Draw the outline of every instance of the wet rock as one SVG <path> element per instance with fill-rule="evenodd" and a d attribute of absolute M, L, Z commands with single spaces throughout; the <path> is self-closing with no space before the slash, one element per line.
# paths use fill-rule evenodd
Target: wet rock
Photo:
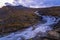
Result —
<path fill-rule="evenodd" d="M 57 40 L 60 39 L 60 34 L 58 32 L 54 31 L 49 31 L 47 37 L 53 39 Z"/>
<path fill-rule="evenodd" d="M 54 29 L 60 28 L 60 20 L 58 23 L 54 25 Z"/>
<path fill-rule="evenodd" d="M 60 33 L 60 28 L 56 28 L 55 31 L 59 33 Z"/>

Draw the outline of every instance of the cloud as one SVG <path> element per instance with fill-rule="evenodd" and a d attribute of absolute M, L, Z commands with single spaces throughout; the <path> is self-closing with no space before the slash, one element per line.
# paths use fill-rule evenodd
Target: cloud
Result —
<path fill-rule="evenodd" d="M 6 3 L 8 3 L 12 4 L 13 2 L 13 0 L 0 0 L 0 8 L 4 6 L 6 6 L 5 2 Z"/>
<path fill-rule="evenodd" d="M 1 1 L 0 2 L 0 8 L 7 5 L 16 6 L 22 5 L 23 6 L 33 8 L 41 8 L 54 6 L 60 6 L 60 0 L 9 0 L 5 1 L 7 0 L 3 0 Z M 5 4 L 6 3 L 8 4 Z"/>

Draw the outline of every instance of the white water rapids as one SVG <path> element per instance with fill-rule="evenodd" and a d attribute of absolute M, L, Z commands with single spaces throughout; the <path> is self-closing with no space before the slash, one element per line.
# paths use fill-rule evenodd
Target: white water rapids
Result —
<path fill-rule="evenodd" d="M 15 33 L 12 33 L 7 36 L 3 37 L 0 38 L 0 40 L 23 40 L 24 39 L 25 40 L 36 37 L 36 36 L 41 36 L 39 37 L 44 36 L 46 36 L 47 31 L 52 30 L 52 27 L 49 25 L 52 25 L 58 23 L 58 22 L 60 19 L 60 18 L 56 19 L 55 17 L 51 16 L 42 16 L 43 18 L 43 20 L 47 21 L 44 23 L 39 23 L 36 25 L 34 25 L 35 28 L 33 30 L 33 26 L 30 27 L 23 30 L 24 31 L 19 31 Z M 39 32 L 39 35 L 38 34 Z"/>
<path fill-rule="evenodd" d="M 47 21 L 44 23 L 39 23 L 36 25 L 33 26 L 35 27 L 34 30 L 32 25 L 30 28 L 24 29 L 22 32 L 21 30 L 15 33 L 12 33 L 7 36 L 1 37 L 0 40 L 23 40 L 24 37 L 24 40 L 25 40 L 36 37 L 36 36 L 40 36 L 41 37 L 42 36 L 46 36 L 47 31 L 52 30 L 52 27 L 49 25 L 57 24 L 60 19 L 60 18 L 57 19 L 53 16 L 42 16 L 43 18 L 43 20 Z M 33 8 L 41 8 L 45 7 L 58 6 L 59 5 L 60 7 L 60 0 L 15 0 L 17 1 L 11 0 L 6 0 L 8 1 L 4 0 L 0 0 L 0 8 L 2 8 L 2 7 L 7 5 L 16 6 L 22 5 L 23 6 Z M 39 35 L 38 34 L 39 32 Z M 41 34 L 42 34 L 43 35 L 41 35 Z"/>

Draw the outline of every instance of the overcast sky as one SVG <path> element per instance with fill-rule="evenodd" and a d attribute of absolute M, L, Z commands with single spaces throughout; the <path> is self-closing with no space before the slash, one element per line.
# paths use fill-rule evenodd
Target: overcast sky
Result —
<path fill-rule="evenodd" d="M 8 4 L 13 6 L 22 5 L 26 7 L 37 8 L 41 7 L 39 8 L 44 7 L 56 6 L 60 5 L 60 0 L 1 0 L 3 1 L 0 0 L 0 8 L 3 6 L 9 5 Z M 6 3 L 6 4 L 5 5 L 5 3 Z"/>

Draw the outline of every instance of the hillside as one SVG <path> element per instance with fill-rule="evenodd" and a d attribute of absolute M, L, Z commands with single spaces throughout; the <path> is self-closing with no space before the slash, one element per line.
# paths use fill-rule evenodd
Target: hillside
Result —
<path fill-rule="evenodd" d="M 60 7 L 56 7 L 44 8 L 37 8 L 39 9 L 33 8 L 25 8 L 23 7 L 21 8 L 9 6 L 4 7 L 0 8 L 0 34 L 5 33 L 12 32 L 26 28 L 35 24 L 39 22 L 41 20 L 38 18 L 42 18 L 38 16 L 33 12 L 38 11 L 39 11 L 40 14 L 43 15 L 49 15 L 56 16 L 60 17 Z M 43 14 L 41 14 L 41 13 L 42 13 Z"/>

